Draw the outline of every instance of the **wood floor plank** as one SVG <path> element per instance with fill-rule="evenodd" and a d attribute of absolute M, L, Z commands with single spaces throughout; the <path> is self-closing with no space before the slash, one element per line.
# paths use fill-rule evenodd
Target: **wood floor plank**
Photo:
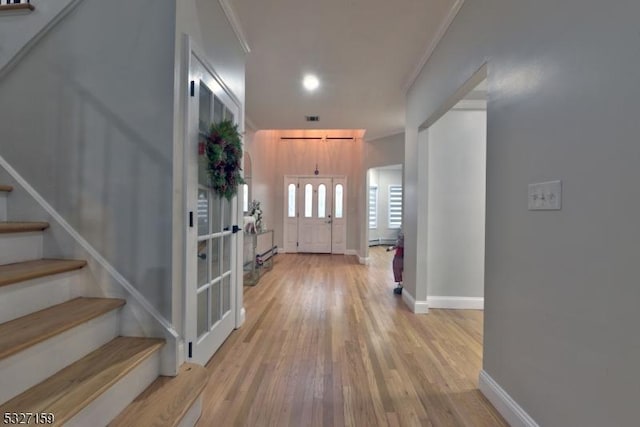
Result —
<path fill-rule="evenodd" d="M 233 332 L 207 365 L 211 377 L 204 393 L 204 408 L 198 425 L 277 426 L 480 426 L 494 427 L 508 425 L 478 390 L 477 378 L 482 364 L 482 311 L 431 310 L 429 315 L 415 315 L 408 310 L 400 297 L 393 294 L 394 283 L 391 269 L 392 253 L 373 247 L 370 266 L 360 265 L 355 257 L 330 255 L 277 255 L 273 270 L 264 274 L 257 286 L 245 288 L 244 302 L 248 317 L 243 327 Z"/>
<path fill-rule="evenodd" d="M 86 298 L 80 297 L 16 319 L 0 324 L 0 361 L 27 348 L 117 308 L 125 304 L 125 300 L 104 298 Z"/>
<path fill-rule="evenodd" d="M 4 221 L 0 223 L 0 233 L 15 233 L 24 232 L 41 231 L 46 229 L 49 227 L 49 223 L 45 222 L 10 222 Z"/>
<path fill-rule="evenodd" d="M 160 377 L 142 393 L 120 414 L 110 423 L 108 427 L 152 427 L 156 426 L 173 427 L 178 425 L 188 410 L 194 403 L 203 390 L 208 380 L 208 372 L 204 367 L 195 364 L 185 363 L 180 368 L 177 377 Z"/>
<path fill-rule="evenodd" d="M 0 265 L 0 286 L 8 285 L 28 280 L 80 269 L 86 266 L 87 262 L 83 260 L 44 259 L 39 260 L 29 261 L 10 264 Z"/>
<path fill-rule="evenodd" d="M 156 351 L 164 345 L 164 340 L 160 339 L 127 337 L 118 337 L 35 386 L 0 406 L 0 412 L 4 413 L 19 412 L 46 412 L 55 414 L 55 425 L 62 425 L 99 396 Z"/>

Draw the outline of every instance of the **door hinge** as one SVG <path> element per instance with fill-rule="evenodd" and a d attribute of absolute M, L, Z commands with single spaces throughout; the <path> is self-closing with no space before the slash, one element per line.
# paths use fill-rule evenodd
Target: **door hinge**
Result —
<path fill-rule="evenodd" d="M 194 224 L 193 223 L 193 211 L 190 211 L 189 214 L 189 227 L 192 228 L 193 228 Z"/>
<path fill-rule="evenodd" d="M 193 357 L 193 353 L 192 352 L 193 349 L 192 342 L 189 342 L 188 345 L 188 357 L 191 358 Z"/>
<path fill-rule="evenodd" d="M 299 242 L 297 242 L 296 245 L 296 247 L 299 247 Z"/>
<path fill-rule="evenodd" d="M 297 187 L 298 188 L 300 188 L 300 184 L 298 182 Z"/>
<path fill-rule="evenodd" d="M 190 83 L 190 96 L 193 97 L 195 96 L 195 82 L 193 79 Z"/>

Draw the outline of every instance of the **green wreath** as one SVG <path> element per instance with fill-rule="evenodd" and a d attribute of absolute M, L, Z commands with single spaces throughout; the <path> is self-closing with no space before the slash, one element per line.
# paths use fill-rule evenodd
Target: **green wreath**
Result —
<path fill-rule="evenodd" d="M 209 133 L 205 139 L 205 154 L 207 161 L 207 170 L 211 186 L 219 196 L 230 200 L 237 194 L 238 186 L 245 183 L 241 173 L 241 159 L 243 154 L 241 137 L 236 124 L 229 120 L 225 120 L 218 123 L 212 124 Z"/>

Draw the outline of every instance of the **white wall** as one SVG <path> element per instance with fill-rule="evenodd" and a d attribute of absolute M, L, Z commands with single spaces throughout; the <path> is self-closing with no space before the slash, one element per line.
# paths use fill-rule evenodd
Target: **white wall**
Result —
<path fill-rule="evenodd" d="M 276 151 L 270 149 L 271 145 L 260 139 L 267 137 L 267 133 L 261 132 L 256 133 L 254 130 L 248 130 L 244 138 L 245 148 L 250 154 L 252 159 L 252 199 L 260 201 L 263 212 L 263 220 L 268 229 L 275 227 L 277 221 L 275 216 L 276 198 L 275 193 L 277 184 L 274 181 L 273 165 L 275 165 L 276 159 Z M 269 249 L 270 242 L 266 235 L 259 238 L 257 248 L 258 252 L 262 253 Z"/>
<path fill-rule="evenodd" d="M 166 317 L 171 318 L 171 296 L 172 159 L 175 4 L 145 0 L 129 3 L 124 8 L 99 0 L 83 0 L 65 19 L 60 22 L 0 80 L 0 126 L 0 154 L 94 247 Z"/>
<path fill-rule="evenodd" d="M 484 370 L 541 426 L 569 426 L 636 425 L 640 358 L 638 262 L 640 199 L 636 196 L 640 179 L 638 136 L 640 132 L 638 31 L 639 1 L 624 0 L 613 3 L 590 0 L 516 2 L 505 0 L 467 1 L 408 93 L 405 156 L 405 211 L 408 217 L 406 245 L 413 246 L 426 235 L 418 220 L 421 146 L 418 142 L 418 127 L 441 107 L 484 62 L 488 61 L 487 213 L 486 228 Z M 555 179 L 563 180 L 563 203 L 561 211 L 527 211 L 527 184 Z M 405 256 L 405 290 L 420 300 L 427 296 L 421 285 L 426 273 L 416 261 Z"/>
<path fill-rule="evenodd" d="M 428 204 L 430 209 L 428 214 L 427 283 L 428 299 L 434 296 L 445 297 L 484 297 L 485 198 L 486 164 L 486 111 L 467 111 L 451 110 L 428 129 L 428 163 L 429 179 Z"/>

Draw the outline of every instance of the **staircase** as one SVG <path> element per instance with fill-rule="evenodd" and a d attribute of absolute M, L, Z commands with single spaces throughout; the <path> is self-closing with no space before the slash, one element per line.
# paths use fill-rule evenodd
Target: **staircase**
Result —
<path fill-rule="evenodd" d="M 119 312 L 126 303 L 125 299 L 87 297 L 82 295 L 82 270 L 88 265 L 85 260 L 43 259 L 43 242 L 47 235 L 48 223 L 7 221 L 7 204 L 13 187 L 0 184 L 0 403 L 0 413 L 11 423 L 33 423 L 72 426 L 179 426 L 194 425 L 200 415 L 201 395 L 207 380 L 206 370 L 198 365 L 184 364 L 176 377 L 158 377 L 160 370 L 160 352 L 165 340 L 156 338 L 119 336 L 120 320 Z"/>

